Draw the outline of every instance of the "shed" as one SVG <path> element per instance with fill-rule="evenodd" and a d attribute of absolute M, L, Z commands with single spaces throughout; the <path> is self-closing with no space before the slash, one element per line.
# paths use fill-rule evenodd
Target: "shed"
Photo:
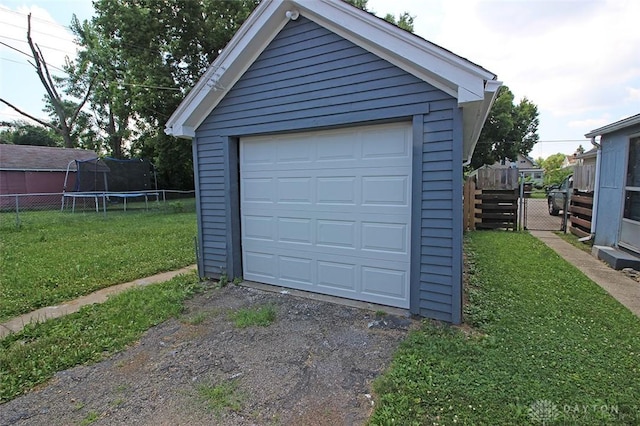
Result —
<path fill-rule="evenodd" d="M 192 139 L 197 205 L 200 272 L 209 277 L 226 276 L 408 309 L 413 313 L 458 324 L 462 318 L 462 165 L 469 160 L 500 83 L 493 73 L 445 49 L 340 0 L 265 0 L 258 6 L 165 124 L 167 134 Z"/>
<path fill-rule="evenodd" d="M 75 160 L 85 160 L 98 157 L 96 153 L 90 150 L 40 146 L 0 144 L 0 195 L 11 194 L 62 193 L 68 164 Z"/>
<path fill-rule="evenodd" d="M 640 255 L 640 113 L 591 131 L 584 136 L 593 140 L 599 136 L 600 153 L 596 165 L 596 186 L 594 202 L 595 206 L 594 210 L 595 232 L 594 245 L 597 255 L 619 269 L 626 266 L 638 267 L 640 263 L 638 258 L 629 256 L 629 254 Z M 628 260 L 616 260 L 621 256 Z M 616 252 L 619 248 L 623 251 Z"/>

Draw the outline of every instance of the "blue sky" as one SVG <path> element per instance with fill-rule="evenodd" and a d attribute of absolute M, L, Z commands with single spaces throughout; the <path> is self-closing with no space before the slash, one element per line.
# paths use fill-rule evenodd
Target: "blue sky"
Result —
<path fill-rule="evenodd" d="M 636 0 L 405 0 L 369 0 L 369 7 L 380 15 L 407 11 L 415 16 L 415 33 L 491 71 L 513 91 L 517 99 L 527 97 L 540 108 L 540 141 L 530 154 L 535 158 L 560 152 L 571 155 L 581 142 L 587 150 L 591 147 L 582 135 L 593 129 L 640 112 L 640 26 L 637 21 L 640 11 L 640 3 Z M 0 0 L 0 42 L 26 52 L 26 13 L 33 13 L 33 36 L 51 65 L 62 66 L 65 55 L 73 55 L 75 51 L 71 36 L 65 26 L 69 25 L 73 12 L 81 19 L 89 19 L 92 13 L 91 0 Z M 41 117 L 43 90 L 33 70 L 27 63 L 28 57 L 0 44 L 0 95 L 31 113 Z M 0 104 L 0 120 L 13 120 L 19 118 L 9 109 Z"/>

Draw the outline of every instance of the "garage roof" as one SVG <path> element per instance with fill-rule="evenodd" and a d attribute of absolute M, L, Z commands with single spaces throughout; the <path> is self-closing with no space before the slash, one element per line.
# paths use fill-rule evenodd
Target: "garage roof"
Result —
<path fill-rule="evenodd" d="M 195 129 L 199 126 L 286 24 L 291 19 L 296 19 L 301 15 L 307 18 L 456 98 L 463 112 L 463 159 L 469 161 L 483 125 L 501 82 L 496 80 L 496 75 L 460 56 L 340 0 L 263 0 L 245 22 L 172 115 L 167 122 L 165 132 L 176 137 L 191 138 L 195 136 Z"/>

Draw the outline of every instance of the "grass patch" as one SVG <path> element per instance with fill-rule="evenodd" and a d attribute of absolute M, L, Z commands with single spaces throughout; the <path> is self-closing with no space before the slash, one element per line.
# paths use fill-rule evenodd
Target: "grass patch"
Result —
<path fill-rule="evenodd" d="M 110 212 L 107 217 L 94 213 L 75 213 L 50 211 L 30 212 L 22 227 L 16 228 L 8 213 L 0 213 L 0 321 L 46 306 L 54 305 L 92 292 L 102 288 L 189 265 L 195 263 L 193 238 L 196 233 L 196 218 L 193 212 L 172 214 L 163 212 Z"/>
<path fill-rule="evenodd" d="M 391 367 L 374 385 L 379 400 L 370 424 L 480 424 L 503 425 L 528 424 L 639 424 L 640 418 L 640 320 L 579 271 L 542 243 L 527 233 L 499 232 L 471 232 L 464 243 L 472 265 L 467 293 L 469 302 L 464 315 L 476 331 L 425 321 L 421 329 L 410 334 L 397 353 Z"/>
<path fill-rule="evenodd" d="M 570 233 L 565 233 L 560 231 L 556 231 L 555 234 L 565 241 L 577 248 L 590 254 L 593 244 L 593 239 L 585 242 L 580 242 L 578 237 Z"/>
<path fill-rule="evenodd" d="M 276 319 L 276 308 L 272 305 L 268 304 L 251 308 L 243 308 L 231 314 L 231 318 L 237 328 L 244 328 L 252 326 L 260 326 L 265 327 L 270 325 Z"/>
<path fill-rule="evenodd" d="M 235 381 L 227 381 L 214 386 L 206 384 L 202 384 L 197 387 L 198 396 L 202 402 L 206 403 L 209 409 L 218 414 L 225 410 L 236 411 L 240 411 L 242 407 L 242 399 L 237 389 L 237 385 Z"/>
<path fill-rule="evenodd" d="M 184 300 L 199 289 L 197 274 L 180 275 L 169 281 L 140 288 L 135 288 L 111 297 L 104 303 L 85 306 L 79 312 L 38 324 L 27 325 L 22 331 L 8 336 L 0 341 L 0 403 L 7 401 L 50 379 L 54 373 L 81 364 L 99 361 L 121 350 L 127 345 L 137 340 L 147 329 L 181 313 Z"/>
<path fill-rule="evenodd" d="M 79 424 L 81 426 L 87 426 L 99 420 L 100 416 L 97 412 L 94 411 L 90 411 L 83 419 Z"/>

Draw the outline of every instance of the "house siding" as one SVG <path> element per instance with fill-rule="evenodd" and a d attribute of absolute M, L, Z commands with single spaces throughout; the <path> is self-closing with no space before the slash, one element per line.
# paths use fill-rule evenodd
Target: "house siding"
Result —
<path fill-rule="evenodd" d="M 297 21 L 290 21 L 221 101 L 197 130 L 194 151 L 199 183 L 200 229 L 204 276 L 214 276 L 224 273 L 240 276 L 239 240 L 233 241 L 230 235 L 239 236 L 239 215 L 228 211 L 237 209 L 237 190 L 227 190 L 238 181 L 237 160 L 238 138 L 257 134 L 291 132 L 396 121 L 412 122 L 414 138 L 412 235 L 411 312 L 458 323 L 456 300 L 456 274 L 453 270 L 462 259 L 454 259 L 459 249 L 453 241 L 457 231 L 456 216 L 450 213 L 462 200 L 455 201 L 458 191 L 461 198 L 461 139 L 456 141 L 460 150 L 454 149 L 455 125 L 460 126 L 456 100 L 452 97 L 307 19 L 301 16 Z"/>
<path fill-rule="evenodd" d="M 598 191 L 598 215 L 606 214 L 605 220 L 596 220 L 596 226 L 594 244 L 606 246 L 617 246 L 622 219 L 622 211 L 624 207 L 624 202 L 629 144 L 629 136 L 640 134 L 640 126 L 635 126 L 613 133 L 603 135 L 601 139 L 601 150 L 600 181 Z M 616 212 L 613 215 L 607 213 Z"/>

